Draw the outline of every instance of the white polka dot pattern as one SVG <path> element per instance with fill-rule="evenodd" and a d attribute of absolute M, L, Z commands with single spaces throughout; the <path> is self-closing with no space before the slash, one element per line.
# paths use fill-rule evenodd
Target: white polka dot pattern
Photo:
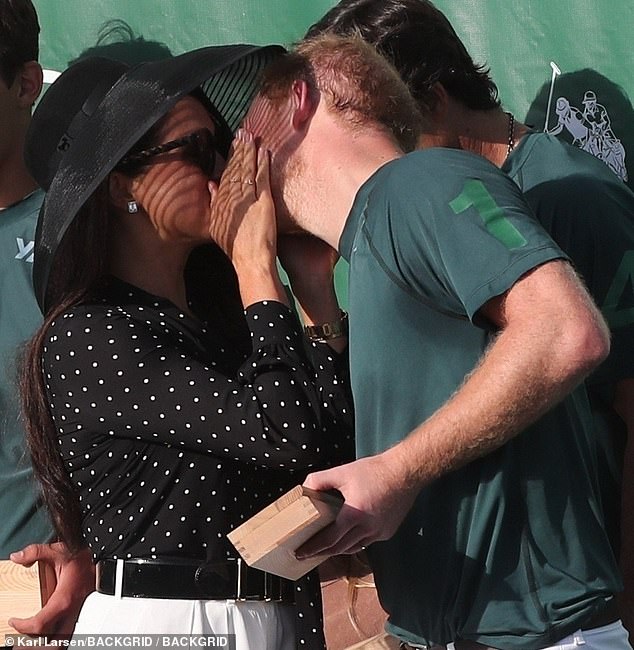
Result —
<path fill-rule="evenodd" d="M 200 324 L 167 302 L 118 281 L 111 284 L 103 301 L 75 307 L 56 320 L 48 330 L 43 363 L 51 410 L 58 432 L 60 453 L 80 496 L 84 533 L 95 558 L 157 557 L 176 556 L 217 559 L 236 554 L 226 539 L 226 533 L 301 479 L 309 469 L 344 462 L 352 456 L 352 415 L 346 359 L 323 344 L 309 344 L 303 337 L 295 314 L 281 303 L 265 302 L 250 306 L 245 315 L 251 335 L 252 354 L 244 357 L 216 331 Z"/>

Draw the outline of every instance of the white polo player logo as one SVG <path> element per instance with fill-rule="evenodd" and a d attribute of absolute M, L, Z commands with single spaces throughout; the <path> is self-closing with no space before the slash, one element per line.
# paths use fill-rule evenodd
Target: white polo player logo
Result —
<path fill-rule="evenodd" d="M 586 90 L 582 102 L 585 109 L 581 110 L 571 105 L 568 99 L 564 97 L 559 97 L 556 102 L 555 110 L 558 120 L 557 126 L 547 132 L 557 135 L 565 129 L 569 132 L 573 139 L 572 144 L 590 153 L 604 162 L 624 183 L 629 179 L 625 163 L 625 150 L 621 142 L 613 132 L 609 115 L 605 107 L 598 102 L 595 92 L 591 90 Z"/>
<path fill-rule="evenodd" d="M 581 110 L 571 105 L 568 99 L 564 97 L 559 97 L 556 102 L 555 110 L 558 120 L 557 125 L 552 129 L 548 128 L 550 111 L 556 78 L 561 74 L 561 70 L 553 60 L 550 64 L 552 73 L 544 126 L 544 131 L 554 135 L 559 135 L 565 128 L 573 138 L 572 144 L 590 153 L 601 160 L 623 181 L 627 183 L 628 175 L 625 163 L 625 150 L 621 142 L 614 133 L 611 127 L 611 120 L 605 107 L 598 103 L 596 93 L 590 89 L 585 92 L 582 102 L 585 109 Z"/>

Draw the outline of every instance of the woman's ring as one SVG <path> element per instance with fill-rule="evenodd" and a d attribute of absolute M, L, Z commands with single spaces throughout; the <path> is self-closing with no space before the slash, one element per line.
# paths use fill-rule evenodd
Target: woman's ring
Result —
<path fill-rule="evenodd" d="M 254 184 L 254 180 L 252 179 L 246 179 L 242 181 L 242 182 L 249 185 L 253 185 Z"/>

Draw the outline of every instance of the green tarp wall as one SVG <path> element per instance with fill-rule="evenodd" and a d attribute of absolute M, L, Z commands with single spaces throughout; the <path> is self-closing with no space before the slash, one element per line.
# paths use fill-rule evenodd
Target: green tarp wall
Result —
<path fill-rule="evenodd" d="M 634 188 L 634 153 L 634 113 L 631 99 L 634 95 L 633 55 L 634 47 L 634 0 L 437 0 L 436 5 L 445 12 L 477 61 L 489 64 L 505 107 L 521 119 L 541 129 L 547 128 L 604 160 L 626 182 Z M 175 54 L 204 45 L 240 42 L 290 44 L 302 36 L 307 27 L 336 3 L 332 0 L 34 0 L 41 22 L 41 61 L 46 70 L 62 71 L 74 57 L 96 44 L 105 22 L 126 29 L 147 48 L 161 44 Z M 597 108 L 587 101 L 596 97 Z M 345 284 L 340 275 L 341 290 L 345 292 Z"/>

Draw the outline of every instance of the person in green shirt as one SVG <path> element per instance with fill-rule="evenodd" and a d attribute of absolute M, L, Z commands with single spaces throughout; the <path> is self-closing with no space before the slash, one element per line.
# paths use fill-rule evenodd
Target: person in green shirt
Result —
<path fill-rule="evenodd" d="M 0 510 L 3 514 L 0 529 L 0 557 L 4 558 L 28 543 L 49 540 L 52 530 L 43 510 L 39 509 L 30 464 L 25 456 L 24 433 L 20 420 L 15 376 L 15 365 L 18 348 L 34 331 L 41 319 L 31 285 L 31 274 L 35 225 L 43 194 L 27 171 L 23 161 L 23 144 L 31 113 L 31 108 L 42 88 L 42 69 L 37 61 L 39 26 L 33 5 L 23 0 L 1 0 L 0 5 L 0 112 L 2 119 L 0 126 L 0 275 L 2 279 L 0 301 Z"/>
<path fill-rule="evenodd" d="M 304 485 L 316 489 L 339 489 L 346 501 L 336 520 L 297 551 L 300 557 L 354 552 L 367 546 L 381 602 L 389 615 L 388 630 L 405 644 L 422 647 L 454 643 L 457 649 L 480 647 L 531 650 L 598 636 L 601 648 L 629 648 L 625 631 L 611 608 L 621 582 L 601 517 L 590 409 L 581 382 L 606 356 L 610 345 L 606 325 L 563 253 L 535 220 L 518 187 L 491 163 L 468 152 L 438 148 L 402 155 L 417 144 L 418 110 L 395 71 L 372 48 L 359 39 L 324 36 L 306 41 L 271 67 L 244 125 L 271 154 L 271 186 L 281 232 L 308 231 L 338 250 L 349 263 L 349 314 L 351 373 L 355 403 L 358 461 L 309 475 Z"/>
<path fill-rule="evenodd" d="M 43 72 L 38 60 L 39 21 L 31 0 L 0 0 L 0 158 L 0 514 L 0 559 L 10 558 L 22 564 L 29 564 L 40 559 L 54 567 L 59 586 L 45 609 L 32 618 L 11 621 L 19 631 L 31 634 L 72 631 L 76 615 L 87 592 L 93 589 L 94 575 L 89 555 L 70 556 L 62 544 L 52 543 L 53 529 L 45 510 L 38 502 L 37 489 L 26 448 L 25 433 L 21 418 L 17 385 L 17 361 L 20 350 L 42 321 L 32 287 L 33 243 L 37 218 L 44 194 L 26 168 L 23 156 L 24 140 L 31 118 L 31 110 L 42 89 Z"/>
<path fill-rule="evenodd" d="M 625 589 L 620 597 L 622 619 L 629 632 L 634 633 L 634 554 L 628 550 L 634 546 L 634 482 L 621 480 L 634 474 L 634 254 L 634 194 L 605 163 L 551 135 L 529 129 L 501 107 L 497 88 L 486 68 L 477 65 L 445 15 L 428 0 L 342 0 L 308 30 L 308 34 L 357 32 L 392 62 L 408 85 L 426 119 L 426 128 L 420 139 L 420 147 L 437 146 L 458 148 L 482 155 L 511 176 L 521 190 L 542 225 L 569 256 L 611 328 L 612 348 L 608 359 L 586 380 L 599 440 L 601 497 L 607 531 L 623 572 Z"/>

